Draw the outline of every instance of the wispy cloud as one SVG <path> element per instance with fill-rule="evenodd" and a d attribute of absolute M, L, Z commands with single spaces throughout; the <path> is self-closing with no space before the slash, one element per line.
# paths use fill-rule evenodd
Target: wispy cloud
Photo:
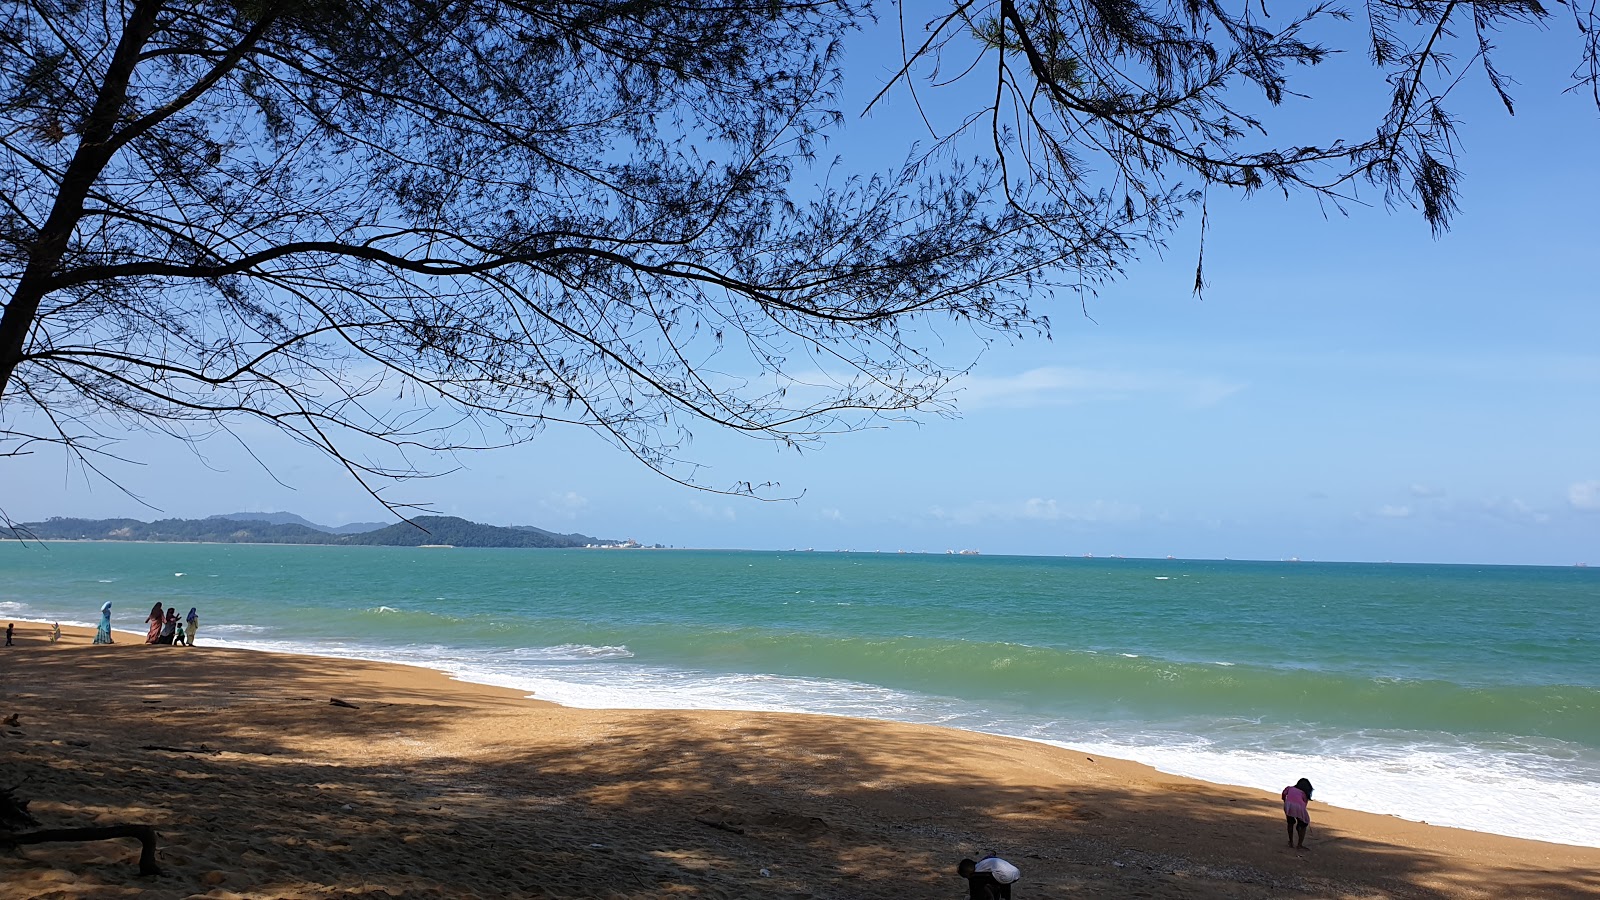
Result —
<path fill-rule="evenodd" d="M 1577 510 L 1587 512 L 1600 512 L 1600 480 L 1573 483 L 1568 490 L 1568 499 L 1571 506 Z"/>
<path fill-rule="evenodd" d="M 1376 515 L 1383 518 L 1409 518 L 1413 516 L 1413 511 L 1411 507 L 1406 505 L 1384 505 L 1376 511 Z"/>
<path fill-rule="evenodd" d="M 1417 483 L 1413 483 L 1410 487 L 1410 493 L 1412 497 L 1427 499 L 1433 499 L 1443 497 L 1446 493 L 1441 489 L 1436 488 Z"/>
<path fill-rule="evenodd" d="M 821 509 L 817 512 L 818 517 L 826 521 L 839 522 L 843 522 L 843 515 L 839 509 L 830 507 Z"/>
<path fill-rule="evenodd" d="M 1550 521 L 1551 517 L 1548 513 L 1535 509 L 1517 498 L 1496 498 L 1485 503 L 1482 507 L 1483 511 L 1494 517 L 1518 524 L 1544 524 Z"/>
<path fill-rule="evenodd" d="M 574 491 L 551 494 L 540 500 L 541 508 L 552 514 L 568 519 L 575 519 L 589 504 L 588 499 Z"/>
<path fill-rule="evenodd" d="M 736 520 L 736 513 L 732 507 L 724 505 L 719 507 L 710 505 L 697 500 L 691 500 L 689 504 L 690 511 L 699 518 L 705 519 L 731 522 Z"/>
<path fill-rule="evenodd" d="M 935 506 L 929 512 L 929 516 L 938 521 L 962 525 L 986 523 L 1027 521 L 1087 523 L 1125 523 L 1140 520 L 1142 513 L 1139 506 L 1120 502 L 1099 500 L 1084 504 L 1063 504 L 1054 499 L 1030 498 L 1025 500 L 1012 502 L 979 501 L 953 510 Z"/>
<path fill-rule="evenodd" d="M 1166 397 L 1193 407 L 1212 406 L 1245 388 L 1245 383 L 1213 376 L 1176 372 L 1125 372 L 1067 367 L 1047 366 L 1004 377 L 972 375 L 956 383 L 958 407 L 964 410 L 987 408 L 1025 408 L 1073 404 L 1092 400 L 1124 398 L 1135 395 Z"/>

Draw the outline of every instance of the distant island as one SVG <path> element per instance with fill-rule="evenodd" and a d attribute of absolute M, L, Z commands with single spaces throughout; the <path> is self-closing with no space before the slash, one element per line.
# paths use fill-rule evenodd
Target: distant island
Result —
<path fill-rule="evenodd" d="M 244 543 L 412 547 L 435 546 L 482 548 L 577 548 L 590 547 L 629 548 L 641 546 L 632 540 L 603 539 L 577 533 L 560 534 L 532 526 L 494 526 L 446 516 L 420 516 L 398 524 L 354 523 L 341 526 L 322 526 L 290 513 L 236 513 L 199 519 L 165 519 L 147 523 L 133 519 L 94 519 L 52 517 L 40 522 L 22 523 L 16 530 L 21 537 L 42 540 Z"/>

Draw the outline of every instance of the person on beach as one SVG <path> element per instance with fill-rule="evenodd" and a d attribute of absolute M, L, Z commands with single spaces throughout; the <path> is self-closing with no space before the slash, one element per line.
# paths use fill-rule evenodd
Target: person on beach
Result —
<path fill-rule="evenodd" d="M 1293 785 L 1286 787 L 1281 793 L 1286 817 L 1289 845 L 1296 849 L 1303 849 L 1304 840 L 1310 821 L 1307 806 L 1313 792 L 1313 787 L 1309 779 L 1301 778 Z"/>
<path fill-rule="evenodd" d="M 178 614 L 175 608 L 171 608 L 167 612 L 161 625 L 157 643 L 164 645 L 172 645 L 175 638 L 178 621 Z"/>
<path fill-rule="evenodd" d="M 185 629 L 185 624 L 181 619 L 177 619 L 174 612 L 175 627 L 172 644 L 175 646 L 186 646 L 187 644 Z"/>
<path fill-rule="evenodd" d="M 158 642 L 165 619 L 163 604 L 157 601 L 146 620 L 148 626 L 146 644 L 154 644 Z"/>
<path fill-rule="evenodd" d="M 98 644 L 114 644 L 111 634 L 111 615 L 112 601 L 106 601 L 101 608 L 101 620 L 97 628 L 93 643 Z"/>
<path fill-rule="evenodd" d="M 968 880 L 969 900 L 1012 900 L 1011 885 L 1021 877 L 1018 868 L 991 852 L 981 860 L 974 863 L 969 857 L 958 862 L 958 875 Z"/>
<path fill-rule="evenodd" d="M 4 646 L 13 646 L 14 623 L 8 623 L 5 634 Z"/>
<path fill-rule="evenodd" d="M 185 618 L 187 628 L 186 633 L 187 646 L 194 647 L 194 641 L 199 624 L 199 620 L 196 607 L 191 607 Z"/>
<path fill-rule="evenodd" d="M 61 634 L 59 622 L 53 623 L 50 635 L 50 642 L 55 643 L 59 642 Z"/>

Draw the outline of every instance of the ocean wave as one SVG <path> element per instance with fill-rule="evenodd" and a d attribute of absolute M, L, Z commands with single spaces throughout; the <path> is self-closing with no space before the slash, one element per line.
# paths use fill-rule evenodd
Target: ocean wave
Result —
<path fill-rule="evenodd" d="M 264 633 L 276 630 L 272 627 L 263 625 L 229 623 L 231 624 L 212 624 L 202 621 L 202 633 L 218 634 L 245 634 Z"/>
<path fill-rule="evenodd" d="M 595 646 L 579 644 L 564 644 L 547 647 L 516 648 L 505 655 L 520 659 L 553 661 L 562 660 L 602 660 L 634 658 L 635 654 L 625 645 L 617 646 Z"/>

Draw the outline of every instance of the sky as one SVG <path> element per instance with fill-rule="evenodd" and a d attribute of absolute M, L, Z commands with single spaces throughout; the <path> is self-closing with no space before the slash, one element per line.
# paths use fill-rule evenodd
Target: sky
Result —
<path fill-rule="evenodd" d="M 1600 565 L 1600 268 L 1599 113 L 1586 95 L 1563 92 L 1578 51 L 1563 30 L 1501 37 L 1502 67 L 1515 77 L 1516 117 L 1508 117 L 1478 73 L 1460 88 L 1462 204 L 1451 231 L 1436 240 L 1418 212 L 1375 204 L 1330 212 L 1303 198 L 1210 196 L 1204 298 L 1192 294 L 1199 217 L 1087 301 L 1087 316 L 1070 297 L 1051 310 L 1053 338 L 991 348 L 957 388 L 958 415 L 834 437 L 803 453 L 702 429 L 686 454 L 705 464 L 708 483 L 779 481 L 782 500 L 764 501 L 698 492 L 663 479 L 581 429 L 552 428 L 526 446 L 456 458 L 452 474 L 396 487 L 395 498 L 428 502 L 439 514 L 684 547 L 938 552 L 966 549 L 998 554 Z M 143 518 L 286 509 L 325 524 L 393 519 L 332 463 L 251 425 L 237 433 L 273 469 L 269 475 L 225 435 L 198 450 L 133 434 L 121 450 L 141 463 L 114 470 L 139 501 L 50 452 L 4 461 L 2 509 L 18 522 L 58 515 Z M 1304 84 L 1314 101 L 1291 110 L 1277 136 L 1313 135 L 1326 127 L 1358 134 L 1381 116 L 1383 100 L 1359 59 L 1340 59 Z M 845 65 L 845 110 L 859 110 L 892 67 L 883 31 L 852 41 Z M 840 152 L 899 149 L 913 121 L 902 96 L 896 106 L 850 122 Z"/>

